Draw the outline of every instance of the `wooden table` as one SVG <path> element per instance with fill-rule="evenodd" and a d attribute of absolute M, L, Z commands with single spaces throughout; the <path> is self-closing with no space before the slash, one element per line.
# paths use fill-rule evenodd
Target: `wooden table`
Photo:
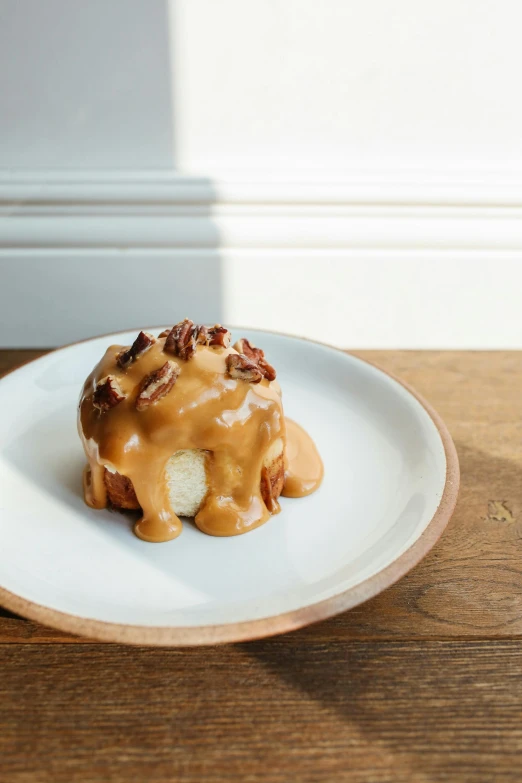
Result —
<path fill-rule="evenodd" d="M 417 568 L 385 593 L 342 616 L 275 639 L 204 649 L 142 649 L 103 644 L 67 636 L 0 610 L 0 780 L 4 783 L 93 781 L 267 783 L 427 781 L 522 781 L 522 354 L 514 352 L 401 352 L 359 352 L 410 382 L 436 406 L 451 430 L 461 459 L 462 487 L 456 512 L 439 544 Z M 42 352 L 4 351 L 0 353 L 0 371 Z"/>

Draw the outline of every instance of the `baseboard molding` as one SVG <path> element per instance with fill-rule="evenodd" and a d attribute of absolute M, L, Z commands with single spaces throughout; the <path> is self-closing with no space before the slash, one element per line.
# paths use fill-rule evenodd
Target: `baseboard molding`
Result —
<path fill-rule="evenodd" d="M 217 177 L 181 174 L 174 170 L 98 171 L 19 170 L 11 171 L 0 169 L 0 204 L 4 206 L 17 203 L 48 204 L 153 204 L 157 205 L 260 204 L 402 205 L 449 206 L 522 206 L 522 167 L 517 165 L 498 167 L 478 163 L 473 169 L 455 166 L 382 168 L 344 171 L 340 168 L 335 177 L 311 169 L 296 171 L 239 171 L 226 170 Z"/>
<path fill-rule="evenodd" d="M 519 299 L 522 276 L 521 254 L 493 251 L 437 251 L 306 249 L 150 250 L 133 249 L 124 253 L 110 249 L 40 249 L 7 251 L 0 254 L 2 281 L 0 288 L 0 345 L 15 347 L 54 346 L 102 333 L 174 322 L 188 315 L 196 321 L 249 325 L 302 335 L 344 347 L 373 348 L 517 348 L 522 346 Z M 457 357 L 452 368 L 454 384 L 461 382 Z"/>
<path fill-rule="evenodd" d="M 0 250 L 57 248 L 130 250 L 139 248 L 162 249 L 306 249 L 473 250 L 522 251 L 522 175 L 518 172 L 400 171 L 392 172 L 361 172 L 333 181 L 324 181 L 303 172 L 300 179 L 267 174 L 262 180 L 228 176 L 220 180 L 162 172 L 24 172 L 0 172 Z"/>

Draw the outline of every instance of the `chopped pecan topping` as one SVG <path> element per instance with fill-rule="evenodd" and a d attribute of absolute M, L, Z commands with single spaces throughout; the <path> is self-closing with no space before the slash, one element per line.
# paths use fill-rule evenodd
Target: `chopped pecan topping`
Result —
<path fill-rule="evenodd" d="M 177 324 L 168 332 L 165 343 L 164 350 L 186 360 L 190 359 L 195 353 L 197 345 L 211 345 L 227 347 L 230 343 L 230 334 L 228 330 L 218 324 L 211 328 L 201 325 L 197 325 L 188 319 Z"/>
<path fill-rule="evenodd" d="M 127 368 L 134 361 L 146 352 L 156 342 L 156 338 L 152 335 L 141 330 L 136 339 L 130 348 L 122 351 L 117 356 L 117 364 L 123 369 Z"/>
<path fill-rule="evenodd" d="M 203 345 L 208 344 L 209 335 L 209 331 L 206 326 L 200 325 L 195 327 L 196 340 L 197 344 Z"/>
<path fill-rule="evenodd" d="M 190 359 L 195 352 L 199 327 L 195 326 L 191 320 L 186 319 L 174 326 L 170 331 L 165 341 L 164 350 L 186 360 Z"/>
<path fill-rule="evenodd" d="M 146 376 L 141 383 L 136 401 L 136 407 L 138 411 L 142 411 L 158 401 L 168 394 L 173 387 L 180 373 L 180 368 L 178 364 L 172 361 L 167 361 L 162 367 Z"/>
<path fill-rule="evenodd" d="M 248 357 L 242 354 L 230 354 L 226 359 L 226 365 L 229 376 L 235 379 L 240 379 L 248 381 L 255 384 L 260 382 L 262 380 L 263 376 L 262 372 L 256 363 L 251 361 Z"/>
<path fill-rule="evenodd" d="M 225 348 L 229 347 L 231 339 L 231 335 L 229 331 L 224 327 L 218 324 L 208 330 L 208 346 L 220 346 Z"/>
<path fill-rule="evenodd" d="M 92 401 L 93 406 L 104 412 L 114 407 L 124 400 L 126 395 L 123 392 L 116 378 L 109 375 L 99 381 L 95 390 Z"/>
<path fill-rule="evenodd" d="M 167 337 L 171 330 L 172 329 L 168 328 L 164 330 L 158 335 L 158 338 L 162 338 Z"/>
<path fill-rule="evenodd" d="M 269 381 L 275 380 L 276 376 L 276 371 L 266 360 L 263 350 L 254 346 L 245 338 L 239 339 L 234 346 L 234 347 L 238 352 L 246 356 L 259 367 L 264 377 Z"/>

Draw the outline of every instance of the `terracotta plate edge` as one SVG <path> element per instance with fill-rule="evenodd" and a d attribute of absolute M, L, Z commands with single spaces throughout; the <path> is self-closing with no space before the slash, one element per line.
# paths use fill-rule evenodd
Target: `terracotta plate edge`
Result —
<path fill-rule="evenodd" d="M 441 438 L 446 458 L 446 476 L 442 496 L 434 515 L 418 539 L 390 565 L 362 582 L 339 594 L 302 608 L 271 617 L 234 623 L 194 627 L 165 627 L 126 625 L 85 618 L 55 610 L 20 597 L 0 586 L 0 604 L 9 610 L 46 626 L 96 640 L 144 646 L 198 646 L 247 641 L 289 632 L 336 615 L 363 603 L 392 585 L 418 564 L 437 542 L 451 518 L 457 501 L 460 479 L 458 455 L 449 431 L 438 413 L 413 387 L 388 371 L 347 351 L 322 342 L 284 333 L 244 326 L 231 327 L 231 329 L 249 329 L 266 332 L 274 335 L 304 340 L 350 355 L 358 361 L 370 365 L 402 386 L 424 409 L 431 419 Z M 102 337 L 132 331 L 127 329 L 77 341 L 51 351 L 44 356 Z M 23 367 L 44 357 L 37 357 L 9 370 L 0 380 Z"/>

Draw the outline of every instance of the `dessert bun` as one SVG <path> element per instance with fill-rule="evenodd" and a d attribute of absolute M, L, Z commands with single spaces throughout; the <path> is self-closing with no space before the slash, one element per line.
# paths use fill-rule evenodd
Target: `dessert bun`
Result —
<path fill-rule="evenodd" d="M 322 479 L 322 462 L 309 436 L 293 422 L 288 423 L 294 441 L 288 452 L 287 425 L 283 411 L 281 390 L 274 369 L 262 350 L 241 337 L 233 347 L 229 330 L 219 324 L 209 328 L 186 319 L 156 336 L 142 330 L 131 346 L 111 345 L 87 378 L 79 400 L 78 429 L 88 461 L 84 476 L 85 501 L 92 507 L 142 511 L 134 530 L 145 541 L 160 542 L 176 538 L 183 528 L 179 517 L 193 517 L 198 529 L 215 536 L 236 536 L 258 527 L 280 511 L 279 500 L 288 479 L 291 497 L 306 495 L 318 487 Z"/>

